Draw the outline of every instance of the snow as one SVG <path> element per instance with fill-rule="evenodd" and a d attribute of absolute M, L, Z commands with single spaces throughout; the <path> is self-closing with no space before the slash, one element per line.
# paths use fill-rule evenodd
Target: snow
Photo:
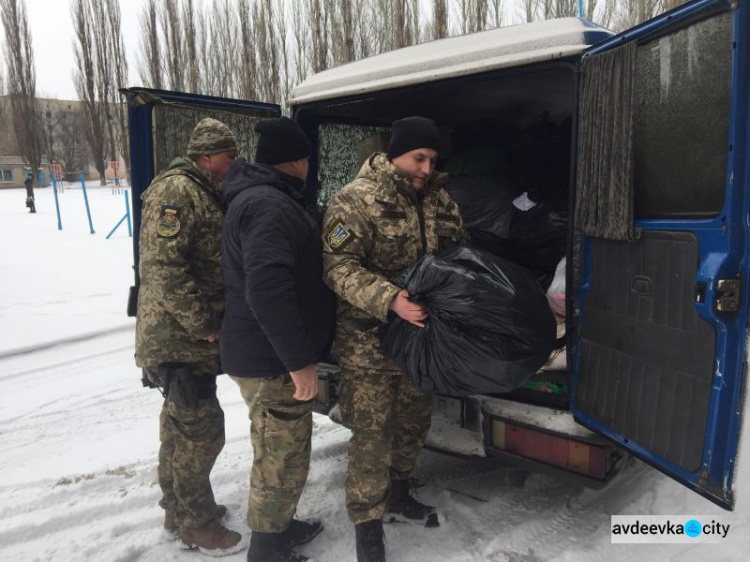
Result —
<path fill-rule="evenodd" d="M 110 561 L 114 562 L 200 560 L 204 555 L 184 550 L 176 540 L 163 531 L 156 472 L 160 394 L 140 386 L 140 373 L 133 363 L 133 320 L 125 317 L 126 292 L 132 281 L 132 245 L 124 224 L 109 241 L 104 237 L 124 213 L 124 197 L 93 186 L 89 193 L 96 234 L 89 234 L 81 191 L 70 189 L 61 196 L 64 230 L 58 232 L 51 190 L 37 190 L 37 215 L 26 214 L 23 190 L 0 190 L 0 251 L 2 336 L 0 350 L 0 561 Z M 739 491 L 736 512 L 724 511 L 634 459 L 602 490 L 586 489 L 560 475 L 543 474 L 483 457 L 469 460 L 423 452 L 416 475 L 429 485 L 419 490 L 421 499 L 438 506 L 442 523 L 439 531 L 404 524 L 386 527 L 388 559 L 392 562 L 492 562 L 587 561 L 738 560 L 750 547 L 750 504 L 742 494 L 750 493 L 750 475 L 741 471 L 749 462 L 741 462 L 736 487 Z M 323 518 L 325 533 L 299 550 L 319 561 L 355 562 L 354 533 L 343 506 L 348 431 L 327 418 L 316 415 L 310 476 L 299 507 L 299 516 Z M 247 411 L 237 388 L 228 377 L 219 377 L 219 396 L 226 413 L 227 442 L 211 476 L 217 499 L 229 507 L 228 526 L 249 535 L 244 521 L 251 456 Z M 710 516 L 732 526 L 727 540 L 715 545 L 612 545 L 609 531 L 610 515 L 695 514 Z M 236 553 L 225 560 L 239 562 L 246 556 Z"/>
<path fill-rule="evenodd" d="M 561 18 L 506 27 L 428 42 L 384 53 L 317 73 L 304 81 L 292 91 L 287 105 L 295 105 L 339 97 L 356 95 L 495 70 L 514 67 L 579 55 L 590 46 L 610 37 L 612 32 L 581 18 Z"/>

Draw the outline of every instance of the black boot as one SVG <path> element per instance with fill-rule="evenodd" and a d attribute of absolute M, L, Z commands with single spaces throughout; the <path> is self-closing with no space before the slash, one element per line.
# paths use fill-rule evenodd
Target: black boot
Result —
<path fill-rule="evenodd" d="M 436 509 L 435 507 L 423 504 L 414 498 L 410 493 L 408 480 L 392 480 L 391 485 L 388 509 L 384 519 L 387 523 L 398 522 L 415 522 L 423 524 L 427 527 L 438 527 L 439 525 Z"/>
<path fill-rule="evenodd" d="M 308 521 L 293 519 L 286 530 L 282 534 L 287 544 L 290 548 L 308 543 L 313 540 L 316 536 L 322 532 L 323 528 L 322 522 L 315 520 Z"/>
<path fill-rule="evenodd" d="M 305 556 L 294 552 L 286 541 L 282 533 L 264 533 L 253 531 L 250 544 L 247 555 L 247 562 L 304 562 L 310 560 Z"/>
<path fill-rule="evenodd" d="M 381 520 L 373 520 L 355 525 L 356 541 L 357 562 L 386 562 L 385 554 L 384 537 L 382 522 Z"/>

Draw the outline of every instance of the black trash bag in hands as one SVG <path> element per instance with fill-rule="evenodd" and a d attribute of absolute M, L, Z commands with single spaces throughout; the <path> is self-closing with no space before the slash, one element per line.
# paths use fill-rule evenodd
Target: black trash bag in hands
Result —
<path fill-rule="evenodd" d="M 382 330 L 381 343 L 384 352 L 402 368 L 422 392 L 454 396 L 505 393 L 521 385 L 547 361 L 556 343 L 556 321 L 549 307 L 545 293 L 533 275 L 522 267 L 482 250 L 458 247 L 437 256 L 428 254 L 393 282 L 408 291 L 411 300 L 425 306 L 429 313 L 425 328 L 420 328 L 394 316 Z"/>

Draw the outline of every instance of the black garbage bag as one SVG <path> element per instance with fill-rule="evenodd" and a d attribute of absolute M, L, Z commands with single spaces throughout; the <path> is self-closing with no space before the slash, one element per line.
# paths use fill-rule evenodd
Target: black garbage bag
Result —
<path fill-rule="evenodd" d="M 522 384 L 547 361 L 556 341 L 556 322 L 544 292 L 532 274 L 523 268 L 483 250 L 458 247 L 437 256 L 427 255 L 400 275 L 394 282 L 409 291 L 410 299 L 426 306 L 430 314 L 425 328 L 420 328 L 394 316 L 381 332 L 381 344 L 386 354 L 396 362 L 423 392 L 456 396 L 510 392 Z"/>
<path fill-rule="evenodd" d="M 509 235 L 513 250 L 513 254 L 499 254 L 531 270 L 546 290 L 553 278 L 556 267 L 559 262 L 566 254 L 566 242 L 568 223 L 567 213 L 560 211 L 553 211 L 544 204 L 539 204 L 528 210 L 524 211 L 515 207 Z"/>
<path fill-rule="evenodd" d="M 472 240 L 478 239 L 487 240 L 489 244 L 496 240 L 501 241 L 508 239 L 514 207 L 512 202 L 518 194 L 518 187 L 503 176 L 493 176 L 489 177 L 451 177 L 444 187 L 451 197 L 459 206 L 463 220 L 470 233 Z"/>

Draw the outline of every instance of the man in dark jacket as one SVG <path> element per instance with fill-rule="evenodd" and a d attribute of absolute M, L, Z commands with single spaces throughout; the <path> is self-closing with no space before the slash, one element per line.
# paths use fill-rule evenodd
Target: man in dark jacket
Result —
<path fill-rule="evenodd" d="M 225 194 L 229 207 L 224 228 L 222 261 L 225 285 L 226 311 L 222 324 L 221 355 L 223 367 L 238 385 L 250 411 L 252 444 L 254 451 L 247 522 L 253 532 L 247 560 L 261 562 L 303 561 L 308 559 L 291 548 L 312 540 L 323 528 L 320 522 L 294 519 L 296 508 L 307 478 L 311 446 L 312 424 L 312 402 L 318 392 L 318 379 L 314 363 L 327 352 L 333 329 L 333 297 L 322 280 L 322 247 L 316 214 L 306 208 L 303 193 L 311 148 L 308 139 L 292 120 L 284 117 L 260 122 L 255 129 L 260 135 L 255 165 L 241 159 L 233 164 L 226 178 Z"/>

